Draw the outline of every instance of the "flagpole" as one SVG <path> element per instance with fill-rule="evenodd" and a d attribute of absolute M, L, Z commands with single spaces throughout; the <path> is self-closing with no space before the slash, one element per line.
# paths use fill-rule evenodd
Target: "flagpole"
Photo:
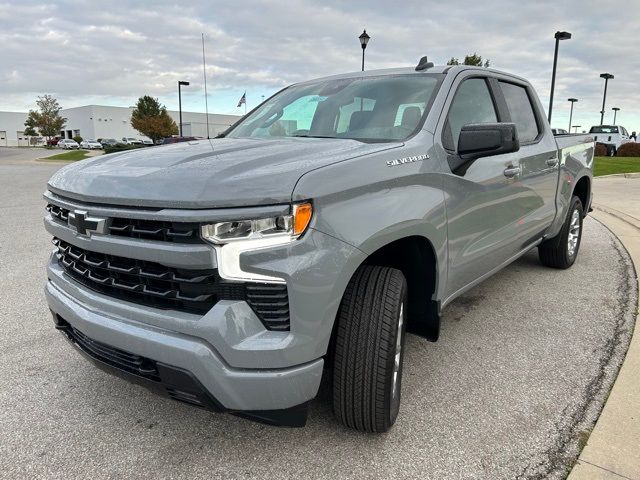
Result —
<path fill-rule="evenodd" d="M 204 80 L 205 100 L 206 119 L 207 131 L 207 139 L 211 138 L 210 137 L 209 128 L 208 103 L 207 85 L 206 76 L 206 69 L 205 50 L 204 37 L 204 33 L 202 33 L 202 41 L 203 63 L 203 76 Z"/>

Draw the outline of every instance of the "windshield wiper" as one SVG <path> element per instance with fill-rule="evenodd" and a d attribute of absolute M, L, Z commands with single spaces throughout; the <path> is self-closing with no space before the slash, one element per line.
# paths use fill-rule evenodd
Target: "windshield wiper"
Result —
<path fill-rule="evenodd" d="M 305 134 L 303 135 L 291 135 L 291 137 L 302 138 L 326 138 L 335 139 L 339 139 L 342 137 L 327 136 L 315 135 L 311 135 Z"/>

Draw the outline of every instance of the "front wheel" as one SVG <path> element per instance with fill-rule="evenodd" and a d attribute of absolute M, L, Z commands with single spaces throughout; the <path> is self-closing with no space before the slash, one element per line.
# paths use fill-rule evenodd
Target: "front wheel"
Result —
<path fill-rule="evenodd" d="M 346 426 L 365 432 L 386 432 L 394 423 L 399 413 L 407 305 L 407 287 L 405 278 L 400 270 L 387 267 L 364 265 L 356 272 L 347 287 L 339 311 L 334 355 L 333 388 L 333 403 L 335 416 Z"/>
<path fill-rule="evenodd" d="M 584 214 L 581 200 L 577 196 L 573 196 L 566 219 L 558 235 L 540 244 L 538 248 L 539 258 L 542 264 L 549 267 L 561 269 L 566 269 L 572 266 L 577 256 L 581 241 Z"/>

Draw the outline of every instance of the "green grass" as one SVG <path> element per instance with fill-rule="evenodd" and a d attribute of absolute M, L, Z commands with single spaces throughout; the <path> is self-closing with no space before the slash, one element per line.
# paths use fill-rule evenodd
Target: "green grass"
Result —
<path fill-rule="evenodd" d="M 39 160 L 46 161 L 75 161 L 82 160 L 89 157 L 87 150 L 72 150 L 70 151 L 55 155 L 42 158 Z"/>
<path fill-rule="evenodd" d="M 595 157 L 594 176 L 598 176 L 622 173 L 627 173 L 640 172 L 640 157 L 608 157 L 604 156 L 602 157 Z"/>

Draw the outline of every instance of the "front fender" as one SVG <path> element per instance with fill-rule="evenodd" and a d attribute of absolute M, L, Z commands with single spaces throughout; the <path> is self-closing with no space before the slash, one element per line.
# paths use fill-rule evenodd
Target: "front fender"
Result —
<path fill-rule="evenodd" d="M 388 152 L 334 165 L 307 173 L 299 181 L 294 191 L 293 201 L 312 199 L 314 206 L 313 228 L 355 247 L 367 255 L 392 242 L 410 236 L 425 237 L 432 245 L 436 259 L 437 279 L 436 300 L 442 298 L 442 290 L 446 284 L 447 264 L 447 237 L 445 199 L 443 188 L 443 169 L 436 157 L 391 168 L 387 166 Z M 416 147 L 402 151 L 401 156 L 420 155 L 425 151 Z"/>

